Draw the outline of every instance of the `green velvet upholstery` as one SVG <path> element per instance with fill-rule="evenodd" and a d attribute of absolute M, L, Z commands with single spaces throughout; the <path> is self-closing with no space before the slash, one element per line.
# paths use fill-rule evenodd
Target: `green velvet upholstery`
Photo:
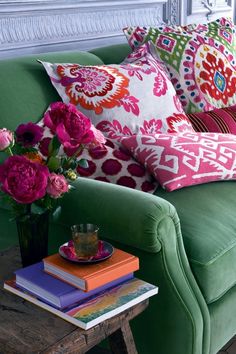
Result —
<path fill-rule="evenodd" d="M 49 79 L 42 65 L 37 62 L 37 59 L 52 62 L 78 62 L 78 63 L 91 65 L 102 64 L 102 61 L 92 53 L 64 52 L 59 54 L 51 53 L 31 56 L 26 59 L 24 58 L 20 58 L 0 61 L 1 84 L 0 87 L 0 105 L 1 109 L 0 120 L 0 125 L 7 125 L 9 128 L 14 129 L 16 125 L 23 121 L 38 121 L 51 102 L 60 100 L 60 99 L 56 91 L 51 84 Z"/>
<path fill-rule="evenodd" d="M 124 58 L 130 53 L 131 53 L 131 50 L 128 44 L 118 44 L 120 45 L 115 45 L 107 47 L 99 48 L 90 51 L 92 53 L 100 58 L 105 64 L 109 64 L 113 63 L 117 64 L 121 63 Z"/>
<path fill-rule="evenodd" d="M 191 187 L 170 193 L 158 189 L 155 196 L 116 185 L 80 178 L 75 183 L 75 190 L 62 199 L 62 213 L 59 220 L 50 224 L 49 252 L 56 252 L 60 244 L 70 238 L 70 224 L 81 222 L 96 222 L 101 228 L 101 237 L 109 240 L 115 245 L 140 257 L 140 269 L 137 273 L 138 276 L 159 286 L 159 294 L 151 299 L 149 308 L 132 322 L 132 327 L 139 354 L 215 354 L 233 335 L 236 331 L 235 241 L 236 235 L 234 223 L 236 191 L 234 182 L 220 182 Z M 20 121 L 39 120 L 50 102 L 59 99 L 41 65 L 36 62 L 36 58 L 57 62 L 77 62 L 82 64 L 119 63 L 129 51 L 128 45 L 120 45 L 92 50 L 93 54 L 79 52 L 46 54 L 17 59 L 0 61 L 1 82 L 0 87 L 0 126 L 15 128 Z M 0 208 L 0 250 L 17 243 L 17 236 L 14 222 L 9 221 L 9 211 Z"/>
<path fill-rule="evenodd" d="M 236 190 L 234 181 L 229 181 L 225 182 L 219 182 L 185 188 L 185 189 L 168 193 L 160 189 L 156 190 L 157 195 L 171 202 L 179 212 L 179 216 L 181 220 L 183 238 L 186 252 L 193 272 L 201 289 L 207 303 L 213 302 L 220 298 L 232 287 L 236 284 L 236 225 L 235 221 L 236 209 Z"/>

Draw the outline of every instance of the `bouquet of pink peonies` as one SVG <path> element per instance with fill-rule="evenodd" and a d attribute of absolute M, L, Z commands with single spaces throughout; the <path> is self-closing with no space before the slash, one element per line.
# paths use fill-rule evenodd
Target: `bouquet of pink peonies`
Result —
<path fill-rule="evenodd" d="M 42 213 L 46 210 L 54 210 L 56 199 L 60 198 L 70 190 L 70 181 L 77 178 L 76 169 L 79 165 L 85 167 L 87 162 L 83 159 L 79 158 L 80 153 L 87 147 L 99 145 L 105 143 L 105 139 L 102 133 L 95 128 L 87 117 L 76 109 L 74 105 L 57 102 L 52 104 L 44 116 L 42 125 L 30 122 L 25 124 L 20 124 L 14 133 L 5 128 L 0 129 L 0 151 L 3 151 L 10 155 L 0 166 L 0 179 L 1 195 L 6 198 L 13 208 L 17 217 L 28 215 L 29 212 L 38 214 Z M 45 137 L 45 128 L 49 131 L 50 135 Z"/>

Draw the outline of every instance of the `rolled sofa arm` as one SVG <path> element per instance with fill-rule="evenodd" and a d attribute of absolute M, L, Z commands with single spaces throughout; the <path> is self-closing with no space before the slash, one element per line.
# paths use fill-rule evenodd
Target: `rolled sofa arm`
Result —
<path fill-rule="evenodd" d="M 150 335 L 151 341 L 159 333 L 168 333 L 170 338 L 174 338 L 173 345 L 177 337 L 180 344 L 179 353 L 204 354 L 209 352 L 210 336 L 205 334 L 210 332 L 210 321 L 207 306 L 193 275 L 186 255 L 178 216 L 174 206 L 165 200 L 157 196 L 112 184 L 87 179 L 79 178 L 75 184 L 76 189 L 62 198 L 62 214 L 60 219 L 63 224 L 70 225 L 81 222 L 90 222 L 98 224 L 103 232 L 102 236 L 127 246 L 131 246 L 132 253 L 138 255 L 143 262 L 139 272 L 140 277 L 152 283 L 160 285 L 161 289 L 156 307 L 152 305 L 153 319 Z M 170 319 L 174 316 L 179 319 L 181 324 L 178 329 L 170 325 L 166 318 Z M 165 341 L 166 348 L 162 351 L 169 354 L 170 343 Z M 156 321 L 156 313 L 161 317 Z M 136 248 L 138 252 L 134 252 L 132 248 Z M 150 254 L 143 254 L 145 250 Z"/>
<path fill-rule="evenodd" d="M 75 189 L 62 199 L 62 214 L 59 220 L 64 224 L 70 225 L 81 222 L 87 222 L 94 223 L 100 226 L 102 231 L 102 236 L 149 252 L 158 252 L 161 248 L 161 243 L 158 234 L 159 226 L 163 229 L 163 223 L 169 224 L 171 218 L 178 221 L 178 217 L 174 207 L 170 203 L 163 199 L 153 195 L 128 188 L 116 185 L 92 180 L 84 178 L 79 178 L 74 184 Z"/>

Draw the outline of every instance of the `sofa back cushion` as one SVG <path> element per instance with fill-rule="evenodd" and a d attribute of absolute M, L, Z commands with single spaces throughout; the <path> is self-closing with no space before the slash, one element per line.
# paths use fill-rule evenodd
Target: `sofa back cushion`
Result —
<path fill-rule="evenodd" d="M 127 43 L 122 43 L 124 44 L 120 44 L 109 46 L 103 47 L 91 50 L 90 52 L 94 54 L 100 58 L 103 62 L 105 64 L 118 64 L 122 62 L 131 52 L 131 48 L 130 47 Z"/>
<path fill-rule="evenodd" d="M 102 64 L 102 60 L 93 54 L 86 52 L 59 52 L 57 53 L 51 53 L 7 60 L 0 60 L 1 85 L 0 86 L 0 105 L 1 109 L 0 120 L 0 127 L 5 127 L 13 129 L 20 123 L 26 121 L 38 121 L 42 116 L 47 107 L 51 102 L 60 100 L 58 95 L 54 88 L 53 88 L 47 75 L 41 64 L 37 63 L 37 59 L 62 62 L 71 62 L 75 61 L 79 63 L 91 65 Z"/>

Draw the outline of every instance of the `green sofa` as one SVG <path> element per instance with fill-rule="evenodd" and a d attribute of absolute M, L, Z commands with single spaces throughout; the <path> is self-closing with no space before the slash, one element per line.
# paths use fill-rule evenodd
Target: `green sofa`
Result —
<path fill-rule="evenodd" d="M 139 354 L 215 354 L 236 333 L 236 186 L 234 181 L 211 183 L 187 188 L 169 193 L 159 189 L 152 195 L 127 188 L 86 179 L 80 178 L 75 182 L 76 189 L 62 200 L 62 213 L 58 222 L 51 224 L 49 250 L 54 253 L 60 244 L 70 238 L 69 226 L 74 223 L 90 221 L 99 225 L 102 231 L 101 236 L 109 240 L 115 245 L 140 257 L 140 269 L 137 276 L 159 286 L 159 294 L 151 299 L 149 308 L 133 321 L 132 327 Z M 102 48 L 88 52 L 74 52 L 52 53 L 0 61 L 0 126 L 14 129 L 22 121 L 38 121 L 50 103 L 59 99 L 43 68 L 35 59 L 56 62 L 74 62 L 85 64 L 119 63 L 129 52 L 128 45 L 117 45 L 112 47 Z M 2 204 L 0 216 L 0 249 L 5 248 L 17 243 L 17 236 L 14 222 L 9 222 L 9 213 Z"/>

